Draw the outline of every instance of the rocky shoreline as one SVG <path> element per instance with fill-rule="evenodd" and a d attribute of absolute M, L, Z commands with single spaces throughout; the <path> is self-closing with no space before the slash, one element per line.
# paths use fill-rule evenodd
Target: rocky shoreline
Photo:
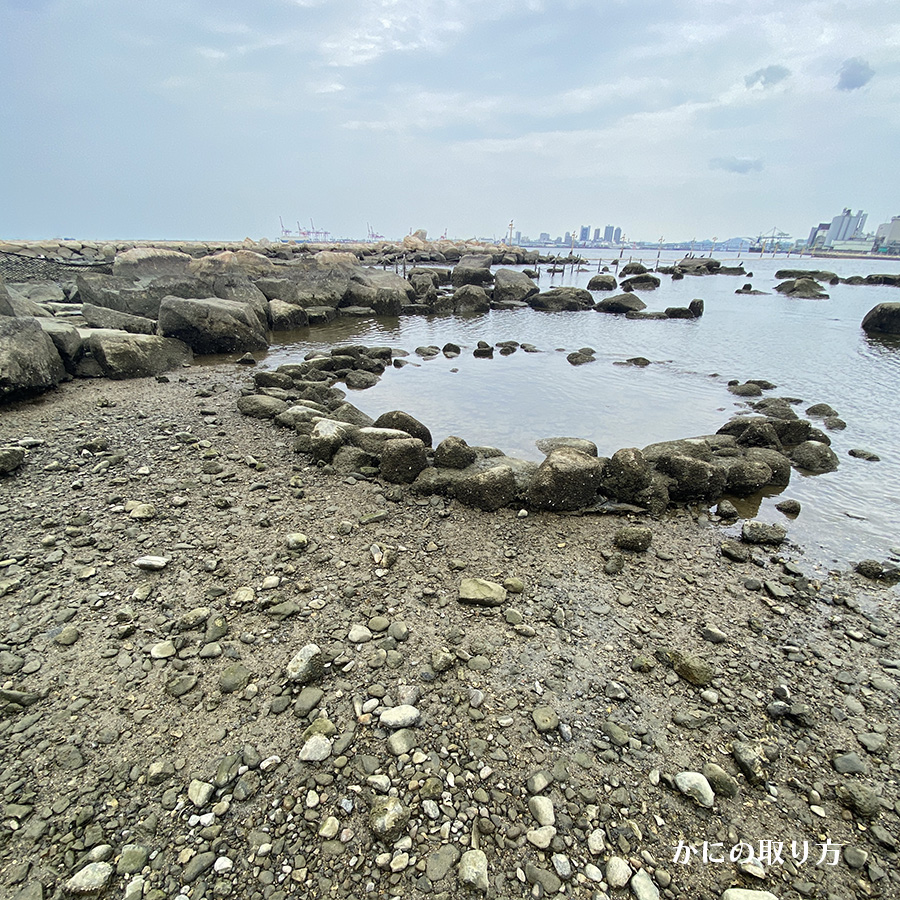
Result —
<path fill-rule="evenodd" d="M 759 543 L 750 522 L 742 530 L 694 505 L 660 508 L 652 520 L 623 505 L 614 517 L 517 502 L 488 511 L 463 505 L 457 491 L 422 492 L 415 483 L 439 461 L 469 459 L 464 440 L 431 453 L 416 424 L 396 413 L 380 423 L 347 423 L 351 436 L 323 456 L 312 435 L 320 422 L 355 416 L 332 382 L 347 352 L 311 358 L 303 373 L 255 373 L 229 363 L 128 382 L 78 378 L 30 402 L 12 402 L 0 416 L 0 443 L 22 458 L 0 482 L 0 591 L 6 612 L 0 644 L 3 819 L 0 834 L 0 885 L 17 900 L 87 896 L 174 898 L 553 896 L 752 900 L 894 896 L 898 891 L 898 615 L 895 592 L 854 574 L 815 570 L 789 542 Z M 595 473 L 586 480 L 599 490 L 607 471 L 587 447 L 567 442 L 548 451 Z M 248 404 L 271 402 L 291 428 L 246 414 Z M 552 490 L 541 480 L 524 498 L 560 497 Z M 323 359 L 337 360 L 319 381 L 309 377 Z M 410 459 L 427 463 L 410 481 Z"/>

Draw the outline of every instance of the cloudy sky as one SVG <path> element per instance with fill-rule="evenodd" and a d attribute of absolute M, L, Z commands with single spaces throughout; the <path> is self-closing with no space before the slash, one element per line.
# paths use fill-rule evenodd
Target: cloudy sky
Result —
<path fill-rule="evenodd" d="M 870 228 L 900 213 L 900 10 L 896 3 L 866 0 L 400 0 L 149 0 L 0 0 L 0 237 L 235 239 L 278 236 L 280 215 L 288 225 L 327 229 L 335 237 L 364 237 L 369 227 L 393 239 L 421 227 L 436 237 L 503 236 L 510 220 L 526 235 L 616 224 L 632 239 L 750 236 L 776 227 L 799 237 L 846 206 L 868 210 Z"/>

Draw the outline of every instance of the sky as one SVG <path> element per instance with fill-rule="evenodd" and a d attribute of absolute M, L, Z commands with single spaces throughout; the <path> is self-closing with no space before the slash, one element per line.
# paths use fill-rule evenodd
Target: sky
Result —
<path fill-rule="evenodd" d="M 616 225 L 632 240 L 752 236 L 777 228 L 799 238 L 846 207 L 867 210 L 869 230 L 900 213 L 900 5 L 879 0 L 443 0 L 0 0 L 0 239 L 117 239 L 233 240 L 279 237 L 281 226 L 326 229 L 333 238 L 364 238 L 370 230 L 393 240 L 421 228 L 432 238 L 503 237 L 511 221 L 526 236 Z"/>

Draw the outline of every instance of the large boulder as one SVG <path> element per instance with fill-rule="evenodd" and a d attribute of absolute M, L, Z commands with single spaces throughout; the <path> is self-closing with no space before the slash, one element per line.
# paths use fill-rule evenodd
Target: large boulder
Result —
<path fill-rule="evenodd" d="M 42 329 L 52 340 L 67 372 L 74 374 L 78 363 L 84 353 L 84 344 L 83 339 L 77 328 L 70 323 L 60 319 L 47 317 L 42 317 L 37 319 Z"/>
<path fill-rule="evenodd" d="M 163 299 L 159 310 L 158 333 L 162 336 L 175 338 L 189 345 L 194 352 L 201 354 L 223 353 L 266 349 L 268 341 L 256 315 L 248 305 L 240 302 L 220 299 L 188 299 L 170 296 Z"/>
<path fill-rule="evenodd" d="M 156 334 L 156 321 L 145 317 L 136 316 L 88 303 L 83 303 L 82 308 L 82 315 L 88 326 L 95 328 L 119 330 L 135 334 Z"/>
<path fill-rule="evenodd" d="M 439 467 L 460 470 L 465 469 L 474 463 L 476 459 L 476 451 L 468 445 L 466 441 L 460 437 L 452 435 L 442 440 L 435 450 L 434 457 L 434 464 Z"/>
<path fill-rule="evenodd" d="M 829 446 L 819 441 L 809 440 L 795 446 L 790 452 L 790 457 L 796 467 L 816 474 L 833 471 L 838 468 L 838 457 Z"/>
<path fill-rule="evenodd" d="M 528 298 L 527 302 L 534 309 L 544 311 L 577 311 L 591 309 L 594 304 L 594 299 L 590 292 L 581 288 L 563 286 L 552 288 L 548 291 L 539 293 Z"/>
<path fill-rule="evenodd" d="M 275 299 L 307 308 L 337 308 L 344 300 L 350 289 L 352 276 L 359 273 L 359 266 L 305 259 L 278 268 L 268 276 L 257 280 L 256 284 L 269 300 Z"/>
<path fill-rule="evenodd" d="M 162 276 L 147 282 L 135 282 L 125 277 L 89 274 L 76 276 L 78 299 L 83 303 L 88 303 L 136 316 L 157 320 L 162 299 L 168 296 L 190 298 L 215 296 L 213 288 L 209 283 L 187 276 Z"/>
<path fill-rule="evenodd" d="M 617 282 L 614 275 L 606 273 L 603 273 L 592 276 L 586 288 L 591 291 L 610 291 L 617 289 Z"/>
<path fill-rule="evenodd" d="M 489 311 L 491 302 L 484 289 L 474 284 L 466 284 L 455 290 L 451 298 L 454 312 L 460 315 L 479 314 Z"/>
<path fill-rule="evenodd" d="M 213 292 L 209 295 L 223 299 L 246 303 L 252 308 L 264 329 L 269 325 L 269 313 L 268 300 L 259 288 L 245 275 L 219 275 L 210 281 Z M 195 293 L 187 296 L 199 296 Z M 177 296 L 186 296 L 184 293 Z"/>
<path fill-rule="evenodd" d="M 190 363 L 192 356 L 190 347 L 178 340 L 154 335 L 140 335 L 119 331 L 102 329 L 90 332 L 87 341 L 87 347 L 106 377 L 117 380 L 124 379 L 155 376 Z"/>
<path fill-rule="evenodd" d="M 43 304 L 38 302 L 19 290 L 13 283 L 7 286 L 7 297 L 12 310 L 12 315 L 20 317 L 39 317 L 51 315 L 50 308 Z"/>
<path fill-rule="evenodd" d="M 13 308 L 10 295 L 2 279 L 0 279 L 0 316 L 15 316 L 15 311 Z"/>
<path fill-rule="evenodd" d="M 481 285 L 490 283 L 493 279 L 490 267 L 492 263 L 492 255 L 487 254 L 483 255 L 464 255 L 451 272 L 451 284 L 457 288 L 467 284 Z"/>
<path fill-rule="evenodd" d="M 694 275 L 699 275 L 714 274 L 721 266 L 721 262 L 710 257 L 685 257 L 675 264 L 675 268 L 683 273 Z"/>
<path fill-rule="evenodd" d="M 404 306 L 414 301 L 415 291 L 410 282 L 393 272 L 370 268 L 366 268 L 351 274 L 349 287 L 341 305 L 349 305 L 371 308 L 376 315 L 398 316 Z"/>
<path fill-rule="evenodd" d="M 380 467 L 382 477 L 388 482 L 400 484 L 411 484 L 416 478 L 427 466 L 427 458 L 425 444 L 417 438 L 407 437 L 408 438 L 392 439 L 385 442 L 381 450 Z"/>
<path fill-rule="evenodd" d="M 269 322 L 273 331 L 284 331 L 307 327 L 309 323 L 309 316 L 306 308 L 290 304 L 277 299 L 268 301 Z"/>
<path fill-rule="evenodd" d="M 623 314 L 646 309 L 646 304 L 636 296 L 628 293 L 625 293 L 606 298 L 596 303 L 594 309 L 599 312 L 615 314 Z"/>
<path fill-rule="evenodd" d="M 57 385 L 65 376 L 65 370 L 60 356 L 50 336 L 45 333 L 36 318 L 0 317 L 0 401 L 45 391 Z"/>
<path fill-rule="evenodd" d="M 617 451 L 608 461 L 602 474 L 600 487 L 603 493 L 616 500 L 638 504 L 639 499 L 650 486 L 652 478 L 651 468 L 640 449 L 635 448 L 624 448 Z"/>
<path fill-rule="evenodd" d="M 495 303 L 516 302 L 521 302 L 538 293 L 540 288 L 524 272 L 500 267 L 494 274 L 494 282 L 493 299 Z"/>
<path fill-rule="evenodd" d="M 118 254 L 113 261 L 113 275 L 136 279 L 150 279 L 162 276 L 186 276 L 192 259 L 189 255 L 174 250 L 145 247 L 135 247 Z"/>
<path fill-rule="evenodd" d="M 879 304 L 871 309 L 862 320 L 861 327 L 866 333 L 875 334 L 900 334 L 900 302 L 885 302 Z"/>
<path fill-rule="evenodd" d="M 527 502 L 536 509 L 559 510 L 574 510 L 591 505 L 596 498 L 604 466 L 599 459 L 575 448 L 562 446 L 551 450 L 537 470 L 531 482 L 526 497 Z"/>
<path fill-rule="evenodd" d="M 494 511 L 510 505 L 518 493 L 517 481 L 512 466 L 500 464 L 479 472 L 468 474 L 456 481 L 452 489 L 455 496 L 463 504 L 489 511 Z"/>
<path fill-rule="evenodd" d="M 253 278 L 269 276 L 275 271 L 275 266 L 266 256 L 244 249 L 236 251 L 225 251 L 190 261 L 188 269 L 189 274 L 202 278 L 207 278 L 222 275 L 241 275 Z"/>
<path fill-rule="evenodd" d="M 625 291 L 642 290 L 640 291 L 654 290 L 660 286 L 661 281 L 659 277 L 648 272 L 649 273 L 639 274 L 625 279 L 620 282 L 620 288 Z"/>
<path fill-rule="evenodd" d="M 418 438 L 426 446 L 430 447 L 432 443 L 432 436 L 430 430 L 420 421 L 406 412 L 399 410 L 393 410 L 382 414 L 374 421 L 374 427 L 381 428 L 395 429 L 405 432 L 412 437 Z"/>
<path fill-rule="evenodd" d="M 804 299 L 828 299 L 829 295 L 823 292 L 817 281 L 809 278 L 799 278 L 797 279 L 789 280 L 776 285 L 775 290 L 790 297 Z"/>
<path fill-rule="evenodd" d="M 714 501 L 722 495 L 726 486 L 726 472 L 719 466 L 693 457 L 674 454 L 658 458 L 655 463 L 657 469 L 670 479 L 669 488 L 670 499 L 677 502 Z"/>

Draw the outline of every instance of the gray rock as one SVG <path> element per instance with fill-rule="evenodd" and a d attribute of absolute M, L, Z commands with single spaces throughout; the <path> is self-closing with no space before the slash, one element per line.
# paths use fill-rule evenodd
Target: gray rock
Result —
<path fill-rule="evenodd" d="M 729 888 L 721 895 L 721 900 L 779 900 L 776 896 L 768 891 L 757 890 L 737 888 Z"/>
<path fill-rule="evenodd" d="M 809 440 L 799 444 L 790 451 L 790 458 L 798 468 L 814 473 L 821 473 L 833 471 L 838 467 L 839 461 L 837 456 L 829 446 L 819 441 Z"/>
<path fill-rule="evenodd" d="M 268 318 L 273 331 L 282 331 L 304 328 L 309 325 L 309 313 L 304 307 L 288 303 L 276 298 L 268 301 Z"/>
<path fill-rule="evenodd" d="M 604 466 L 597 458 L 573 447 L 559 446 L 550 451 L 533 476 L 526 497 L 527 502 L 536 509 L 563 510 L 574 510 L 591 505 L 597 494 Z"/>
<path fill-rule="evenodd" d="M 861 326 L 864 331 L 871 334 L 900 334 L 900 302 L 885 302 L 877 305 L 867 312 L 862 321 Z"/>
<path fill-rule="evenodd" d="M 459 601 L 466 603 L 492 607 L 501 605 L 506 601 L 507 591 L 502 585 L 480 578 L 465 578 L 460 581 L 459 592 Z"/>
<path fill-rule="evenodd" d="M 514 470 L 509 465 L 500 464 L 479 472 L 465 475 L 456 482 L 453 487 L 454 496 L 463 504 L 487 511 L 494 511 L 510 505 L 518 494 L 518 487 Z"/>
<path fill-rule="evenodd" d="M 659 900 L 660 896 L 659 890 L 648 873 L 645 869 L 641 869 L 631 878 L 630 887 L 632 892 L 636 900 Z"/>
<path fill-rule="evenodd" d="M 190 363 L 192 359 L 192 352 L 186 344 L 177 340 L 154 335 L 134 334 L 113 330 L 97 330 L 86 333 L 86 346 L 106 377 L 117 380 L 155 376 Z"/>
<path fill-rule="evenodd" d="M 434 457 L 434 465 L 440 467 L 460 470 L 466 468 L 474 463 L 476 458 L 476 453 L 463 439 L 455 436 L 449 436 L 442 441 L 435 450 Z"/>
<path fill-rule="evenodd" d="M 219 689 L 223 694 L 233 693 L 244 689 L 249 683 L 251 677 L 251 673 L 241 662 L 235 662 L 225 668 L 220 675 L 218 683 Z"/>
<path fill-rule="evenodd" d="M 854 750 L 850 752 L 837 756 L 832 759 L 832 764 L 835 770 L 840 774 L 867 774 L 867 765 Z"/>
<path fill-rule="evenodd" d="M 625 314 L 629 312 L 634 312 L 646 309 L 646 304 L 632 293 L 623 293 L 612 297 L 606 298 L 596 303 L 594 309 L 599 312 L 615 314 Z"/>
<path fill-rule="evenodd" d="M 20 447 L 2 447 L 0 450 L 0 475 L 10 474 L 20 467 L 25 458 L 25 450 Z"/>
<path fill-rule="evenodd" d="M 62 360 L 50 336 L 45 333 L 35 318 L 13 318 L 0 316 L 0 401 L 30 394 L 43 392 L 57 385 L 66 376 Z"/>
<path fill-rule="evenodd" d="M 416 724 L 420 718 L 420 711 L 414 706 L 408 704 L 404 704 L 394 707 L 388 708 L 381 713 L 379 718 L 380 724 L 388 728 L 395 729 L 406 728 Z"/>
<path fill-rule="evenodd" d="M 715 800 L 714 792 L 705 776 L 697 772 L 683 771 L 675 775 L 675 784 L 681 792 L 695 801 L 698 805 L 708 808 L 712 808 Z"/>
<path fill-rule="evenodd" d="M 646 526 L 628 525 L 617 528 L 613 540 L 615 546 L 621 549 L 637 552 L 645 552 L 650 546 L 653 534 L 652 529 Z"/>
<path fill-rule="evenodd" d="M 702 772 L 712 788 L 716 795 L 724 797 L 728 799 L 734 798 L 739 792 L 739 786 L 737 782 L 730 774 L 717 764 L 713 763 L 708 763 L 703 767 Z"/>
<path fill-rule="evenodd" d="M 287 666 L 286 672 L 288 680 L 299 685 L 309 684 L 320 679 L 324 673 L 324 655 L 317 644 L 308 644 L 302 648 L 290 661 Z"/>
<path fill-rule="evenodd" d="M 607 882 L 611 888 L 616 889 L 625 887 L 631 879 L 633 872 L 627 861 L 620 857 L 616 856 L 611 856 L 606 865 L 605 874 Z"/>
<path fill-rule="evenodd" d="M 540 795 L 530 796 L 528 803 L 528 807 L 539 826 L 555 825 L 555 814 L 553 802 L 550 798 Z"/>
<path fill-rule="evenodd" d="M 487 893 L 490 886 L 488 875 L 488 865 L 487 858 L 483 851 L 476 849 L 472 849 L 463 853 L 457 870 L 459 882 L 465 887 L 483 893 Z"/>
<path fill-rule="evenodd" d="M 786 539 L 786 533 L 785 528 L 777 524 L 769 524 L 756 520 L 751 520 L 743 523 L 742 530 L 742 539 L 745 543 L 758 544 L 779 545 Z"/>
<path fill-rule="evenodd" d="M 216 853 L 211 851 L 207 851 L 198 853 L 189 860 L 184 867 L 181 877 L 184 883 L 191 884 L 212 868 L 217 857 Z"/>
<path fill-rule="evenodd" d="M 174 338 L 188 345 L 195 353 L 206 354 L 267 349 L 268 343 L 265 332 L 252 308 L 247 304 L 237 301 L 214 298 L 185 298 L 169 296 L 162 299 L 159 310 L 158 332 L 161 336 Z"/>
<path fill-rule="evenodd" d="M 332 752 L 332 744 L 330 740 L 322 734 L 312 734 L 304 744 L 299 755 L 300 760 L 304 762 L 320 762 L 328 759 Z"/>
<path fill-rule="evenodd" d="M 383 444 L 380 463 L 381 475 L 387 481 L 397 484 L 411 484 L 416 478 L 427 466 L 427 457 L 424 442 L 418 438 L 410 437 L 409 438 L 388 440 Z"/>
<path fill-rule="evenodd" d="M 110 863 L 103 861 L 89 863 L 66 882 L 65 888 L 67 892 L 77 895 L 99 894 L 107 887 L 114 873 L 114 868 Z"/>
<path fill-rule="evenodd" d="M 426 875 L 430 881 L 435 882 L 443 880 L 460 859 L 461 852 L 455 844 L 445 844 L 429 854 L 426 860 Z"/>
<path fill-rule="evenodd" d="M 403 805 L 400 800 L 395 797 L 381 797 L 374 802 L 370 811 L 369 823 L 372 831 L 377 839 L 389 844 L 396 840 L 405 829 L 410 817 L 410 810 Z"/>
<path fill-rule="evenodd" d="M 547 733 L 556 730 L 559 726 L 559 716 L 552 707 L 544 705 L 535 708 L 532 713 L 532 717 L 535 727 L 539 733 Z"/>

